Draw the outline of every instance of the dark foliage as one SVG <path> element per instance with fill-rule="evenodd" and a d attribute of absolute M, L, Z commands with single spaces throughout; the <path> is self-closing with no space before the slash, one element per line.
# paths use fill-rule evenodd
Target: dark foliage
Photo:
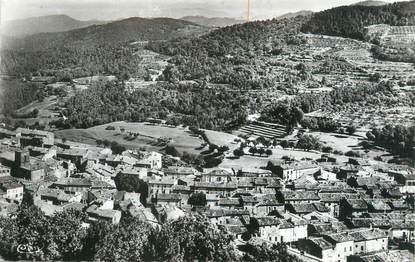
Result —
<path fill-rule="evenodd" d="M 78 93 L 68 101 L 66 114 L 69 118 L 69 122 L 72 126 L 77 127 L 85 128 L 114 121 L 118 121 L 122 120 L 135 122 L 144 121 L 150 117 L 160 119 L 167 119 L 169 114 L 173 113 L 175 118 L 180 119 L 180 122 L 185 125 L 191 125 L 208 129 L 228 129 L 239 126 L 245 123 L 247 113 L 245 107 L 247 103 L 245 99 L 239 95 L 235 95 L 222 89 L 208 89 L 198 85 L 182 85 L 168 84 L 162 87 L 143 89 L 130 93 L 125 91 L 121 83 L 108 83 L 104 84 L 98 84 L 85 91 Z"/>
<path fill-rule="evenodd" d="M 404 2 L 391 4 L 383 6 L 342 6 L 320 12 L 314 14 L 309 22 L 303 25 L 302 31 L 321 34 L 353 38 L 363 40 L 365 35 L 363 27 L 376 24 L 403 25 L 415 25 L 415 1 L 411 1 L 409 2 Z"/>
<path fill-rule="evenodd" d="M 381 129 L 373 129 L 368 136 L 368 138 L 372 139 L 376 145 L 381 146 L 389 150 L 393 153 L 398 154 L 404 156 L 415 157 L 414 153 L 415 141 L 415 126 L 406 126 L 398 125 L 394 126 L 390 125 L 387 125 Z"/>

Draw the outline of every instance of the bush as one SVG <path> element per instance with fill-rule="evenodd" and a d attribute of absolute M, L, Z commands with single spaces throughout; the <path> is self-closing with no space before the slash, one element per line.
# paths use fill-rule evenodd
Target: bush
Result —
<path fill-rule="evenodd" d="M 179 152 L 177 150 L 174 146 L 169 146 L 171 145 L 167 146 L 166 146 L 165 150 L 166 154 L 170 155 L 174 157 L 176 157 L 180 156 Z"/>
<path fill-rule="evenodd" d="M 347 126 L 346 128 L 346 132 L 350 135 L 354 134 L 356 131 L 356 127 L 352 125 L 351 126 Z"/>
<path fill-rule="evenodd" d="M 355 151 L 351 151 L 353 150 L 347 152 L 346 151 L 345 156 L 352 157 L 361 157 L 361 154 L 359 152 Z"/>
<path fill-rule="evenodd" d="M 333 152 L 333 148 L 329 146 L 323 146 L 322 148 L 322 152 L 327 153 L 332 153 Z"/>
<path fill-rule="evenodd" d="M 243 149 L 239 148 L 237 150 L 236 148 L 233 152 L 234 155 L 238 157 L 240 157 L 244 155 L 244 153 Z"/>
<path fill-rule="evenodd" d="M 322 144 L 319 139 L 320 138 L 310 135 L 302 135 L 299 139 L 298 143 L 297 144 L 297 148 L 298 148 L 309 151 L 310 150 L 320 150 L 321 146 L 322 148 Z"/>

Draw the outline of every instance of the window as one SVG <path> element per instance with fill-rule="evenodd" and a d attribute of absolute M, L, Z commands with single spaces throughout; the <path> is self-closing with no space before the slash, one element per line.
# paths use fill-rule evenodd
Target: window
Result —
<path fill-rule="evenodd" d="M 350 251 L 352 251 L 352 246 L 350 246 Z"/>

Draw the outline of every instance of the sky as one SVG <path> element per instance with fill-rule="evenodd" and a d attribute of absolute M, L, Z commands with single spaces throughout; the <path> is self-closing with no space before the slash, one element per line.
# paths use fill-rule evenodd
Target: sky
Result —
<path fill-rule="evenodd" d="M 179 18 L 183 16 L 196 15 L 200 15 L 210 17 L 223 17 L 246 18 L 247 0 L 1 0 L 1 21 L 18 19 L 48 15 L 64 14 L 80 20 L 112 20 L 135 16 L 146 17 L 166 17 Z M 289 12 L 294 12 L 302 10 L 307 10 L 318 11 L 338 6 L 352 4 L 360 0 L 251 0 L 251 15 L 252 19 L 265 19 L 274 17 Z M 386 2 L 396 2 L 396 0 L 383 0 Z"/>

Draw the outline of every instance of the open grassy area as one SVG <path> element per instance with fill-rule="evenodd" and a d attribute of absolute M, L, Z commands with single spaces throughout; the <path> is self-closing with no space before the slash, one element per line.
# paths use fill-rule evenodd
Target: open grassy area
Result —
<path fill-rule="evenodd" d="M 186 151 L 195 154 L 201 153 L 199 147 L 205 142 L 201 139 L 193 135 L 186 129 L 178 127 L 170 127 L 159 125 L 153 125 L 146 123 L 129 123 L 121 121 L 93 127 L 88 129 L 71 129 L 56 131 L 55 134 L 57 138 L 65 138 L 70 141 L 91 144 L 96 144 L 96 140 L 104 140 L 115 141 L 128 148 L 136 148 L 143 147 L 149 150 L 160 150 L 164 148 L 163 144 L 158 142 L 158 138 L 164 138 L 170 140 L 169 144 L 175 147 L 180 152 Z M 138 136 L 134 138 L 128 134 L 132 133 L 138 134 Z M 114 127 L 116 130 L 105 130 L 109 126 Z"/>
<path fill-rule="evenodd" d="M 206 135 L 210 142 L 219 146 L 227 146 L 232 150 L 238 147 L 238 144 L 233 140 L 238 139 L 239 139 L 237 136 L 227 133 L 209 130 L 204 130 Z"/>
<path fill-rule="evenodd" d="M 359 146 L 357 145 L 361 142 L 362 138 L 358 136 L 353 136 L 345 135 L 334 133 L 314 132 L 310 132 L 311 135 L 319 137 L 322 142 L 323 142 L 325 146 L 329 146 L 333 148 L 333 150 L 337 150 L 342 152 L 344 153 L 351 150 L 352 150 Z"/>

